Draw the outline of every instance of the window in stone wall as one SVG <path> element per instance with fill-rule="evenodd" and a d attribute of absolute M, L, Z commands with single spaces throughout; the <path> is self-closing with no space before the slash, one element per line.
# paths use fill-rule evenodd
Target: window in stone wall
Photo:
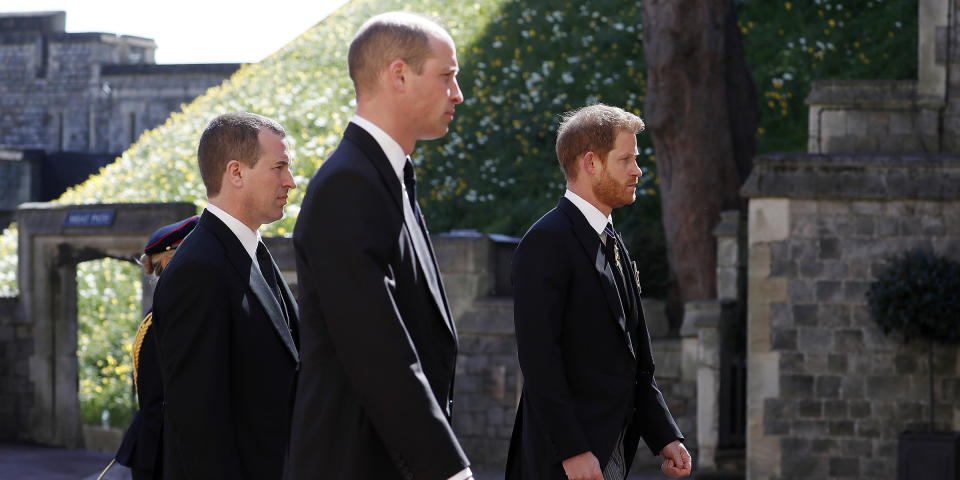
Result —
<path fill-rule="evenodd" d="M 49 47 L 48 40 L 46 35 L 40 35 L 40 59 L 36 73 L 36 78 L 46 78 L 48 69 Z"/>
<path fill-rule="evenodd" d="M 57 151 L 64 151 L 65 137 L 64 112 L 56 112 L 56 119 Z"/>
<path fill-rule="evenodd" d="M 136 140 L 136 132 L 137 134 L 136 125 L 136 112 L 132 111 L 128 113 L 128 145 L 132 145 Z"/>

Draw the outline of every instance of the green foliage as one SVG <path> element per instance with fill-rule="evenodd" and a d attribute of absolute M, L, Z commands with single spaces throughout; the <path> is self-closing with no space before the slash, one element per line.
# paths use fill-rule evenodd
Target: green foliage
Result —
<path fill-rule="evenodd" d="M 110 425 L 117 427 L 126 427 L 132 418 L 133 408 L 136 404 L 132 384 L 132 361 L 131 356 L 132 342 L 141 318 L 140 300 L 142 295 L 139 279 L 139 268 L 132 263 L 109 259 L 80 263 L 77 268 L 78 321 L 78 337 L 79 397 L 83 422 L 87 424 L 101 424 L 106 417 Z"/>
<path fill-rule="evenodd" d="M 890 258 L 888 267 L 871 285 L 867 295 L 869 309 L 872 317 L 886 334 L 895 333 L 903 334 L 905 340 L 922 339 L 946 343 L 957 343 L 960 339 L 960 273 L 960 263 L 928 251 L 912 250 Z"/>
<path fill-rule="evenodd" d="M 761 114 L 757 138 L 757 153 L 806 150 L 808 107 L 803 103 L 814 80 L 829 79 L 915 79 L 917 70 L 917 0 L 802 0 L 798 1 L 768 0 L 738 0 L 738 17 L 748 62 L 757 86 Z"/>
<path fill-rule="evenodd" d="M 18 237 L 16 224 L 12 224 L 0 234 L 0 297 L 11 297 L 17 295 L 17 267 Z"/>
<path fill-rule="evenodd" d="M 641 43 L 642 23 L 640 1 L 477 0 L 452 7 L 436 0 L 358 0 L 351 2 L 266 60 L 240 69 L 229 81 L 208 91 L 157 128 L 147 132 L 116 161 L 82 184 L 63 194 L 59 203 L 190 201 L 202 208 L 206 197 L 196 166 L 196 142 L 211 117 L 228 111 L 247 110 L 274 117 L 287 128 L 297 189 L 291 191 L 284 219 L 262 228 L 264 235 L 290 236 L 308 179 L 335 146 L 355 106 L 346 64 L 346 45 L 360 24 L 375 13 L 398 9 L 415 11 L 442 18 L 457 43 L 461 66 L 460 83 L 466 97 L 446 138 L 422 143 L 414 156 L 422 186 L 421 200 L 433 232 L 467 228 L 519 236 L 562 195 L 564 183 L 554 155 L 553 143 L 558 117 L 566 110 L 598 101 L 621 106 L 642 116 L 646 72 Z M 917 2 L 910 0 L 861 0 L 842 3 L 816 0 L 793 3 L 762 0 L 740 0 L 738 9 L 747 58 L 762 101 L 757 152 L 805 149 L 807 109 L 803 104 L 811 80 L 823 78 L 915 78 Z M 124 350 L 139 321 L 138 301 L 123 302 L 140 279 L 136 272 L 114 266 L 82 266 L 79 275 L 92 282 L 80 292 L 81 331 L 88 331 L 86 349 L 81 345 L 81 363 L 94 365 L 81 368 L 82 402 L 85 420 L 100 423 L 99 412 L 108 409 L 112 424 L 129 404 L 114 410 L 114 402 L 129 402 L 117 366 L 130 363 Z M 667 286 L 667 270 L 654 154 L 648 133 L 638 137 L 643 171 L 636 204 L 615 212 L 616 222 L 641 270 L 646 295 L 664 297 Z M 0 238 L 0 296 L 16 293 L 16 228 L 7 229 Z M 128 307 L 89 303 L 111 298 L 107 291 Z M 117 362 L 110 378 L 110 354 Z"/>

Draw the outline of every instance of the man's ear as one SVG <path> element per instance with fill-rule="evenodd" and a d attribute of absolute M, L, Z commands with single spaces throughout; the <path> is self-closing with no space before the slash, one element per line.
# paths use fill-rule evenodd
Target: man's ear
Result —
<path fill-rule="evenodd" d="M 588 151 L 581 159 L 582 169 L 590 175 L 592 176 L 599 172 L 600 165 L 598 164 L 599 159 L 593 151 Z"/>
<path fill-rule="evenodd" d="M 230 184 L 237 188 L 242 187 L 243 183 L 243 171 L 242 164 L 236 160 L 232 160 L 227 163 L 222 182 L 224 185 L 229 183 Z"/>
<path fill-rule="evenodd" d="M 388 77 L 391 85 L 395 90 L 401 92 L 405 90 L 405 75 L 407 72 L 406 65 L 403 60 L 397 59 L 389 64 L 385 73 Z"/>

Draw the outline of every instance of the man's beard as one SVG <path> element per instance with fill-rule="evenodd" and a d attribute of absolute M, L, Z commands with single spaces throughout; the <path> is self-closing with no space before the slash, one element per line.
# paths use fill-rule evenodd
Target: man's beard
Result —
<path fill-rule="evenodd" d="M 635 200 L 635 194 L 627 190 L 626 185 L 618 182 L 610 175 L 608 171 L 604 170 L 600 179 L 593 185 L 594 193 L 600 202 L 612 208 L 616 208 L 633 203 Z"/>

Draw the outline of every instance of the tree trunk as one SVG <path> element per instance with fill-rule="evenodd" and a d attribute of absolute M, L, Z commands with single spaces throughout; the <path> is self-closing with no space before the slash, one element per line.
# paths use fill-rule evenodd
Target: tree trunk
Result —
<path fill-rule="evenodd" d="M 712 232 L 723 210 L 744 209 L 746 202 L 739 197 L 739 188 L 749 173 L 754 153 L 758 110 L 755 87 L 745 60 L 733 1 L 699 0 L 644 0 L 643 5 L 643 36 L 648 73 L 644 118 L 653 138 L 662 199 L 662 214 L 672 281 L 675 286 L 675 295 L 670 299 L 674 313 L 686 301 L 716 298 L 716 247 Z M 673 329 L 679 328 L 679 318 L 671 315 Z"/>

